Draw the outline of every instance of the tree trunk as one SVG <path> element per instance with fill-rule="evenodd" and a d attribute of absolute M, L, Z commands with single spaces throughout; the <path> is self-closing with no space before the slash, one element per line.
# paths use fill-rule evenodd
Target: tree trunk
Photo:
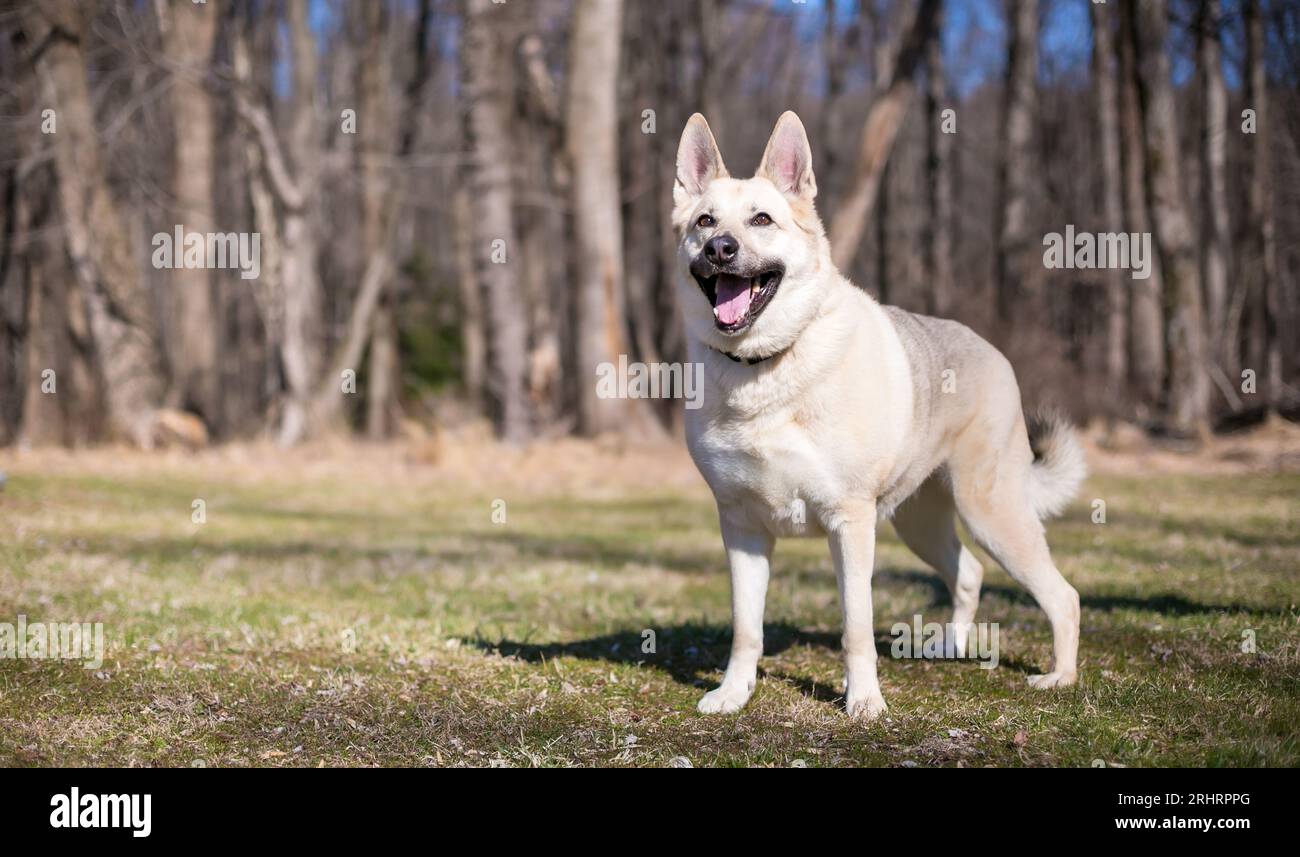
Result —
<path fill-rule="evenodd" d="M 241 136 L 253 228 L 261 237 L 261 268 L 259 278 L 250 282 L 251 292 L 264 330 L 268 362 L 262 379 L 263 393 L 274 411 L 285 407 L 280 375 L 283 358 L 284 328 L 283 247 L 273 191 L 268 181 L 266 141 L 254 135 L 245 134 Z M 247 40 L 240 26 L 231 29 L 231 53 L 235 79 L 238 87 L 247 87 L 251 80 L 251 65 Z M 283 426 L 283 414 L 276 414 L 273 423 Z M 239 104 L 242 98 L 237 92 L 236 99 Z"/>
<path fill-rule="evenodd" d="M 617 364 L 620 355 L 629 353 L 624 329 L 625 307 L 623 276 L 621 197 L 618 176 L 618 76 L 621 29 L 622 0 L 577 0 L 574 12 L 566 105 L 567 148 L 572 173 L 571 198 L 575 260 L 577 361 L 579 385 L 579 429 L 587 436 L 625 428 L 633 409 L 631 400 L 603 399 L 597 395 L 597 369 L 602 363 Z"/>
<path fill-rule="evenodd" d="M 213 107 L 205 83 L 217 28 L 217 11 L 208 4 L 195 5 L 187 0 L 174 0 L 157 4 L 164 55 L 172 73 L 170 99 L 176 137 L 173 188 L 176 200 L 176 221 L 187 234 L 217 231 L 213 211 Z M 181 268 L 166 272 L 165 302 L 171 322 L 163 337 L 171 370 L 171 384 L 166 398 L 171 406 L 196 411 L 211 428 L 219 419 L 217 359 L 217 330 L 210 268 Z"/>
<path fill-rule="evenodd" d="M 632 345 L 638 359 L 647 362 L 660 361 L 658 335 L 660 318 L 655 308 L 655 291 L 664 273 L 660 267 L 661 223 L 656 215 L 654 203 L 661 188 L 658 182 L 659 158 L 668 156 L 663 150 L 664 142 L 672 135 L 638 133 L 643 120 L 640 105 L 652 103 L 662 67 L 665 46 L 658 18 L 672 15 L 666 9 L 631 3 L 623 24 L 625 39 L 642 44 L 647 55 L 642 60 L 624 61 L 628 71 L 620 123 L 632 130 L 620 138 L 620 178 L 627 204 L 627 215 L 624 219 L 624 287 Z M 656 123 L 668 121 L 666 116 L 656 116 Z"/>
<path fill-rule="evenodd" d="M 509 443 L 523 443 L 532 432 L 526 389 L 527 355 L 526 304 L 520 297 L 516 275 L 519 249 L 513 214 L 510 141 L 506 133 L 506 91 L 501 77 L 509 68 L 498 45 L 492 17 L 500 7 L 489 0 L 466 0 L 465 26 L 461 47 L 462 92 L 465 102 L 467 147 L 472 159 L 474 245 L 481 280 L 486 291 L 491 347 L 491 375 L 488 386 L 497 406 L 498 434 Z"/>
<path fill-rule="evenodd" d="M 878 193 L 884 168 L 915 91 L 915 72 L 923 57 L 926 41 L 933 36 L 933 23 L 939 0 L 921 0 L 915 8 L 909 7 L 912 16 L 904 21 L 891 54 L 893 58 L 887 78 L 877 81 L 876 91 L 878 95 L 872 104 L 864 124 L 854 174 L 830 223 L 830 241 L 834 263 L 839 270 L 848 272 L 857 253 Z"/>
<path fill-rule="evenodd" d="M 109 190 L 100 161 L 100 148 L 86 76 L 83 9 L 71 0 L 55 0 L 25 7 L 23 23 L 34 61 L 41 101 L 57 109 L 57 133 L 50 136 L 69 252 L 86 302 L 98 365 L 102 371 L 111 429 L 117 435 L 143 447 L 152 447 L 155 416 L 163 396 L 163 381 L 150 307 L 137 257 L 131 248 L 128 229 Z"/>
<path fill-rule="evenodd" d="M 880 303 L 889 303 L 891 299 L 889 226 L 891 215 L 890 206 L 889 183 L 890 170 L 887 162 L 881 172 L 879 187 L 877 191 L 876 215 L 874 219 L 875 231 L 875 266 L 876 296 Z"/>
<path fill-rule="evenodd" d="M 567 178 L 569 169 L 564 155 L 561 96 L 546 62 L 542 39 L 532 30 L 545 28 L 544 9 L 539 5 L 529 11 L 528 32 L 518 41 L 517 54 L 531 98 L 517 100 L 517 108 L 512 117 L 512 134 L 519 142 L 515 149 L 516 175 L 536 191 L 535 207 L 544 210 L 519 220 L 521 250 L 528 263 L 523 269 L 528 308 L 528 325 L 531 330 L 527 390 L 537 427 L 557 425 L 565 408 L 560 330 L 568 282 L 563 273 L 564 257 L 551 251 L 564 243 L 563 217 L 547 216 L 544 209 L 561 210 L 566 193 L 560 186 Z"/>
<path fill-rule="evenodd" d="M 368 106 L 357 111 L 358 129 L 370 127 L 360 148 L 366 264 L 348 315 L 345 333 L 316 388 L 308 413 L 311 426 L 315 431 L 343 428 L 342 373 L 358 370 L 369 342 L 372 349 L 367 391 L 367 431 L 373 439 L 391 434 L 399 418 L 400 355 L 398 345 L 398 293 L 389 285 L 398 267 L 394 261 L 410 240 L 410 219 L 398 217 L 406 201 L 406 186 L 386 181 L 382 173 L 383 161 L 391 159 L 393 133 L 390 108 L 383 98 L 388 86 L 384 75 L 360 76 L 359 87 Z M 428 46 L 429 21 L 432 15 L 432 0 L 421 0 L 414 33 L 415 63 L 396 130 L 398 161 L 406 159 L 412 153 L 418 134 L 423 97 L 431 71 Z M 370 41 L 362 53 L 361 64 L 380 65 L 383 41 Z M 368 32 L 382 33 L 384 26 L 379 8 L 369 7 L 363 10 Z"/>
<path fill-rule="evenodd" d="M 720 36 L 725 27 L 726 0 L 693 0 L 697 15 L 693 28 L 698 37 L 699 65 L 698 95 L 701 112 L 706 116 L 716 137 L 721 136 L 725 127 L 727 118 L 722 107 L 722 99 L 726 97 L 724 91 L 727 85 L 723 75 L 722 57 L 725 46 Z M 582 48 L 575 39 L 571 43 L 575 52 Z"/>
<path fill-rule="evenodd" d="M 321 312 L 323 292 L 318 278 L 316 237 L 310 219 L 318 155 L 315 131 L 315 100 L 317 69 L 316 49 L 305 0 L 286 0 L 293 90 L 290 106 L 289 156 L 294 170 L 294 199 L 281 194 L 284 213 L 282 240 L 283 339 L 282 361 L 288 389 L 278 441 L 284 447 L 297 443 L 319 426 L 312 425 L 312 397 L 320 374 L 325 343 Z"/>
<path fill-rule="evenodd" d="M 1150 0 L 1137 4 L 1138 59 L 1146 158 L 1147 195 L 1154 222 L 1167 293 L 1166 302 L 1170 309 L 1167 338 L 1169 353 L 1167 416 L 1168 428 L 1178 434 L 1205 438 L 1209 431 L 1209 377 L 1205 350 L 1201 290 L 1193 232 L 1182 194 L 1184 188 L 1179 176 L 1180 157 L 1175 105 L 1166 50 L 1167 10 L 1166 0 Z"/>
<path fill-rule="evenodd" d="M 1201 76 L 1203 119 L 1201 142 L 1202 221 L 1201 240 L 1201 270 L 1203 279 L 1209 362 L 1226 371 L 1235 371 L 1236 359 L 1227 337 L 1226 315 L 1228 296 L 1228 273 L 1231 249 L 1226 184 L 1226 143 L 1227 99 L 1221 58 L 1221 10 L 1219 0 L 1202 0 L 1197 30 L 1198 54 Z"/>
<path fill-rule="evenodd" d="M 686 357 L 686 346 L 674 276 L 677 247 L 677 234 L 671 226 L 673 203 L 671 191 L 675 176 L 675 140 L 671 135 L 655 134 L 658 143 L 656 197 L 658 201 L 659 249 L 658 253 L 660 273 L 656 280 L 656 311 L 664 321 L 660 325 L 660 352 L 668 362 L 683 362 Z M 662 33 L 661 71 L 655 96 L 669 104 L 681 92 L 684 58 L 684 7 L 678 2 L 669 6 L 657 20 Z M 683 421 L 684 408 L 672 408 L 673 421 Z M 662 123 L 666 120 L 661 111 L 658 122 Z"/>
<path fill-rule="evenodd" d="M 1116 78 L 1115 21 L 1110 6 L 1090 3 L 1093 40 L 1092 66 L 1093 86 L 1096 99 L 1097 126 L 1102 184 L 1102 209 L 1105 231 L 1123 231 L 1123 192 L 1122 187 L 1118 95 Z M 1123 269 L 1113 266 L 1105 272 L 1106 294 L 1106 376 L 1110 394 L 1109 402 L 1110 416 L 1114 417 L 1122 404 L 1127 371 L 1126 358 L 1127 323 L 1127 274 Z"/>
<path fill-rule="evenodd" d="M 31 166 L 29 159 L 12 175 L 21 188 L 15 197 L 14 220 L 10 223 L 17 262 L 12 278 L 23 292 L 21 331 L 22 354 L 14 399 L 21 397 L 21 406 L 13 409 L 22 416 L 16 439 L 20 446 L 79 445 L 96 439 L 102 407 L 102 382 L 95 377 L 85 308 L 59 232 L 54 173 L 52 165 Z M 25 140 L 25 148 L 31 148 L 32 140 Z"/>
<path fill-rule="evenodd" d="M 843 104 L 846 73 L 851 67 L 852 55 L 859 47 L 861 8 L 857 9 L 841 30 L 839 19 L 839 8 L 835 2 L 827 2 L 823 11 L 822 49 L 826 80 L 818 147 L 822 162 L 816 173 L 830 180 L 818 190 L 826 210 L 834 210 L 837 200 L 834 192 L 838 190 L 836 179 L 840 173 L 841 154 L 846 139 Z"/>
<path fill-rule="evenodd" d="M 315 197 L 319 165 L 315 131 L 316 53 L 305 0 L 286 0 L 285 9 L 288 26 L 293 90 L 290 105 L 290 128 L 283 148 L 266 108 L 252 103 L 247 90 L 251 71 L 242 37 L 236 37 L 233 50 L 236 75 L 241 85 L 235 96 L 235 108 L 258 142 L 257 158 L 265 184 L 254 177 L 252 192 L 255 217 L 260 224 L 275 223 L 261 209 L 260 188 L 271 189 L 283 212 L 283 229 L 276 231 L 268 248 L 279 260 L 278 271 L 271 274 L 275 290 L 263 290 L 264 297 L 272 300 L 268 308 L 279 320 L 278 328 L 268 328 L 279 343 L 280 364 L 285 386 L 276 438 L 278 445 L 291 447 L 322 427 L 333 411 L 322 413 L 317 386 L 326 345 L 321 317 L 322 291 L 317 272 L 317 244 L 310 217 Z M 336 390 L 341 382 L 336 374 L 332 380 Z M 355 361 L 346 368 L 356 369 Z"/>
<path fill-rule="evenodd" d="M 1261 387 L 1269 410 L 1275 413 L 1282 403 L 1283 392 L 1281 339 L 1279 334 L 1280 288 L 1276 243 L 1276 229 L 1273 208 L 1272 168 L 1270 148 L 1273 118 L 1268 95 L 1265 56 L 1265 34 L 1259 0 L 1246 0 L 1244 11 L 1246 34 L 1246 106 L 1255 111 L 1255 133 L 1248 136 L 1250 151 L 1251 176 L 1247 218 L 1248 222 L 1247 268 L 1252 313 L 1259 321 L 1254 339 L 1259 343 L 1252 357 L 1252 368 L 1263 375 Z"/>
<path fill-rule="evenodd" d="M 472 214 L 469 190 L 462 185 L 457 185 L 452 204 L 455 254 L 460 303 L 461 358 L 461 378 L 467 400 L 475 410 L 481 410 L 485 396 L 487 369 L 487 348 L 484 335 L 485 327 L 482 307 L 481 288 L 475 263 L 474 232 L 471 221 Z"/>
<path fill-rule="evenodd" d="M 1164 344 L 1163 267 L 1158 253 L 1151 261 L 1151 275 L 1145 279 L 1130 279 L 1129 284 L 1129 341 L 1128 354 L 1130 378 L 1140 419 L 1148 419 L 1161 405 L 1166 359 Z M 1121 159 L 1126 230 L 1130 232 L 1142 234 L 1152 231 L 1146 195 L 1146 166 L 1137 70 L 1137 43 L 1133 3 L 1127 2 L 1120 8 L 1119 77 L 1120 124 L 1122 144 Z"/>
<path fill-rule="evenodd" d="M 942 317 L 949 312 L 953 291 L 952 255 L 953 251 L 952 231 L 954 207 L 952 165 L 953 135 L 943 131 L 942 113 L 948 102 L 947 86 L 940 38 L 929 40 L 926 53 L 927 90 L 926 94 L 927 186 L 927 215 L 924 230 L 925 241 L 924 246 L 927 285 L 926 296 L 926 312 Z M 935 31 L 942 32 L 943 8 L 942 3 L 936 13 Z"/>
<path fill-rule="evenodd" d="M 49 261 L 45 249 L 27 246 L 22 273 L 27 293 L 23 357 L 21 423 L 18 439 L 19 446 L 30 447 L 58 445 L 66 442 L 65 431 L 66 423 L 61 405 L 70 395 L 66 373 L 63 378 L 65 399 L 60 399 L 57 394 L 62 354 L 66 352 L 66 336 L 59 319 L 66 307 L 65 285 L 51 279 L 48 274 Z M 55 393 L 51 394 L 44 387 L 46 370 L 54 372 Z"/>
<path fill-rule="evenodd" d="M 388 294 L 381 295 L 381 303 L 376 308 L 371 327 L 367 374 L 366 433 L 369 440 L 381 440 L 392 437 L 396 432 L 398 419 L 397 386 L 400 375 L 397 322 L 393 297 L 390 289 Z"/>
<path fill-rule="evenodd" d="M 1030 166 L 1033 160 L 1032 139 L 1037 104 L 1038 10 L 1037 0 L 1008 0 L 1008 58 L 1002 109 L 1000 156 L 998 166 L 998 222 L 995 252 L 995 282 L 998 319 L 1004 324 L 1009 324 L 1023 294 L 1023 278 L 1029 252 L 1034 245 L 1029 232 L 1029 192 L 1032 173 Z"/>
<path fill-rule="evenodd" d="M 356 156 L 361 185 L 361 228 L 364 251 L 363 258 L 368 260 L 376 254 L 390 252 L 388 199 L 389 191 L 384 164 L 393 152 L 392 119 L 388 97 L 389 79 L 385 54 L 387 19 L 384 3 L 364 3 L 358 11 L 362 42 L 357 64 L 356 103 L 358 126 Z M 380 291 L 369 331 L 370 342 L 366 386 L 366 434 L 371 441 L 391 437 L 396 428 L 396 394 L 399 375 L 396 316 L 392 290 L 386 276 L 379 286 Z M 332 379 L 326 379 L 326 385 L 332 385 Z"/>

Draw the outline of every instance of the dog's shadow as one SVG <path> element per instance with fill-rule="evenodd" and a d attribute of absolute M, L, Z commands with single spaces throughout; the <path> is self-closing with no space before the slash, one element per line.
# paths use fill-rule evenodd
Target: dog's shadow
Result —
<path fill-rule="evenodd" d="M 715 685 L 718 671 L 726 667 L 731 637 L 730 625 L 686 622 L 652 629 L 619 631 L 570 642 L 535 643 L 529 640 L 491 640 L 481 636 L 467 641 L 479 650 L 535 664 L 562 657 L 651 667 L 665 673 L 680 684 L 702 688 Z M 1085 608 L 1106 611 L 1136 609 L 1174 615 L 1258 611 L 1242 604 L 1208 605 L 1191 602 L 1177 596 L 1130 597 L 1085 595 L 1080 601 Z M 838 653 L 840 649 L 839 633 L 804 629 L 785 621 L 764 624 L 764 659 L 778 655 L 796 646 L 808 646 Z M 917 588 L 920 596 L 914 612 L 926 611 L 949 604 L 946 588 L 934 574 L 888 568 L 876 571 L 874 581 L 886 589 Z M 828 685 L 779 669 L 765 669 L 760 661 L 759 674 L 792 685 L 809 698 L 842 705 L 839 683 Z M 1020 589 L 1004 585 L 984 585 L 982 602 L 998 598 L 1012 605 L 1034 606 L 1032 596 Z M 1038 666 L 1006 652 L 999 656 L 998 666 L 1014 672 L 1033 675 L 1041 671 Z M 893 639 L 877 616 L 876 650 L 879 658 L 891 659 Z M 957 660 L 975 667 L 973 661 Z"/>
<path fill-rule="evenodd" d="M 565 643 L 536 643 L 506 639 L 494 641 L 479 637 L 468 642 L 482 651 L 533 663 L 564 657 L 646 666 L 662 671 L 680 684 L 703 688 L 717 684 L 717 671 L 725 667 L 729 652 L 731 632 L 729 626 L 698 623 L 682 623 L 665 628 L 654 629 L 651 637 L 644 631 L 621 631 Z M 786 622 L 764 624 L 764 657 L 768 658 L 782 653 L 795 646 L 807 646 L 838 652 L 841 646 L 838 633 L 805 630 Z M 829 685 L 780 670 L 765 670 L 760 666 L 760 675 L 790 684 L 806 696 L 823 702 L 843 704 L 839 684 Z M 876 635 L 877 657 L 890 658 L 892 638 L 884 632 Z"/>
<path fill-rule="evenodd" d="M 703 687 L 716 680 L 715 672 L 725 667 L 730 647 L 731 630 L 728 626 L 689 622 L 654 629 L 620 631 L 565 643 L 534 643 L 530 641 L 474 639 L 469 642 L 480 650 L 532 663 L 541 663 L 561 656 L 614 663 L 643 665 L 662 671 L 681 684 Z M 839 649 L 838 635 L 827 632 L 806 631 L 788 623 L 781 622 L 764 625 L 764 656 L 777 655 L 796 645 L 807 645 L 829 649 Z M 882 644 L 878 641 L 877 648 L 880 652 Z M 888 643 L 883 647 L 887 655 Z"/>

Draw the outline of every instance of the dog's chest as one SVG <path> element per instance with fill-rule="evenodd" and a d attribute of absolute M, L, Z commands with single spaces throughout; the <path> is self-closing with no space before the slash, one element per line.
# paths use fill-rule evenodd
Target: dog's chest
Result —
<path fill-rule="evenodd" d="M 838 499 L 841 481 L 825 448 L 819 446 L 817 435 L 792 417 L 776 417 L 739 424 L 714 423 L 704 428 L 690 444 L 692 456 L 719 503 L 730 514 L 742 514 L 754 527 L 764 529 L 777 536 L 819 535 L 823 533 L 819 514 Z"/>

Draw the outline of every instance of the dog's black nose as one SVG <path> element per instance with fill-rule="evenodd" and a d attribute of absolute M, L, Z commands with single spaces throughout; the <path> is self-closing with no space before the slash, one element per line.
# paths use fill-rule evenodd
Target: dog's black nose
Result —
<path fill-rule="evenodd" d="M 724 234 L 711 239 L 704 245 L 704 253 L 707 259 L 716 265 L 723 265 L 731 262 L 735 257 L 739 249 L 739 243 L 730 235 Z"/>

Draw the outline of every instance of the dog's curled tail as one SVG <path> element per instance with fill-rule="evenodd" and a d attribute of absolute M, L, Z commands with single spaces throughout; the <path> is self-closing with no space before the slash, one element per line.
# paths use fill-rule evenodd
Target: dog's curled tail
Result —
<path fill-rule="evenodd" d="M 1086 460 L 1073 426 L 1061 412 L 1051 408 L 1042 408 L 1029 415 L 1027 421 L 1028 436 L 1034 459 L 1031 469 L 1029 487 L 1031 503 L 1038 518 L 1045 519 L 1060 514 L 1074 497 L 1087 474 Z"/>

